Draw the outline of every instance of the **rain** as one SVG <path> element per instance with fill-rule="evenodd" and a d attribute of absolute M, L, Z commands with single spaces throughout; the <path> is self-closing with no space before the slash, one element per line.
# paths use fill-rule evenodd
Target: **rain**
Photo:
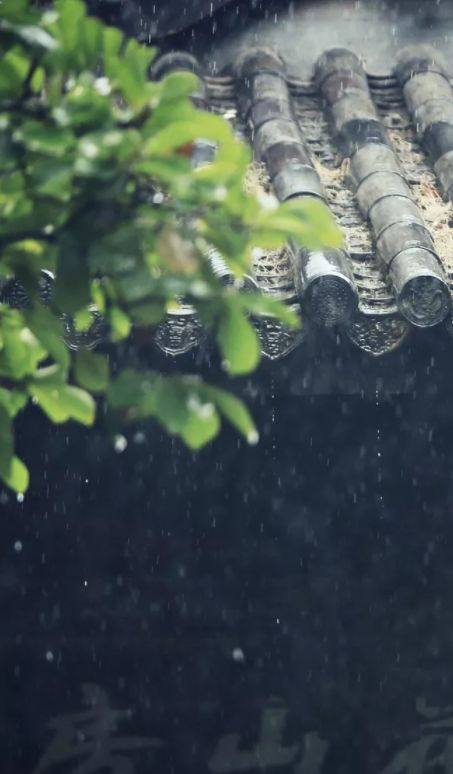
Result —
<path fill-rule="evenodd" d="M 125 426 L 50 424 L 33 404 L 17 420 L 17 451 L 30 468 L 31 484 L 25 495 L 0 487 L 0 566 L 1 638 L 0 773 L 9 774 L 453 774 L 453 313 L 453 162 L 453 4 L 448 0 L 121 0 L 90 0 L 90 11 L 164 55 L 182 51 L 184 67 L 199 74 L 207 109 L 224 117 L 255 154 L 247 185 L 270 203 L 300 197 L 322 200 L 344 237 L 342 246 L 323 253 L 288 244 L 280 250 L 256 248 L 248 275 L 238 282 L 213 247 L 208 256 L 219 282 L 272 298 L 301 313 L 302 327 L 294 329 L 272 315 L 251 315 L 262 355 L 254 373 L 233 380 L 193 306 L 182 302 L 154 326 L 108 350 L 114 372 L 132 359 L 135 368 L 168 374 L 193 373 L 244 399 L 258 428 L 242 437 L 229 425 L 204 449 L 194 452 L 153 420 L 139 418 Z M 105 346 L 105 323 L 97 312 L 82 333 L 68 316 L 63 322 L 67 347 L 73 352 Z M 0 303 L 25 309 L 23 286 L 13 280 L 0 286 Z M 193 398 L 189 406 L 208 418 L 216 407 Z M 55 278 L 47 271 L 41 288 L 45 304 Z M 216 150 L 199 140 L 200 166 Z M 164 193 L 155 191 L 151 204 L 163 205 Z"/>

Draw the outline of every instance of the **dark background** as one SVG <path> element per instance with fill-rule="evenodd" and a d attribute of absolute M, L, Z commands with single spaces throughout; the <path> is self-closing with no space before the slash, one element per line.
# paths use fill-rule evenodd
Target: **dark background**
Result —
<path fill-rule="evenodd" d="M 52 716 L 82 711 L 82 684 L 95 683 L 107 692 L 114 709 L 133 708 L 134 716 L 117 732 L 131 736 L 157 736 L 167 742 L 154 769 L 149 758 L 134 757 L 137 773 L 203 774 L 221 736 L 240 732 L 245 748 L 255 745 L 263 707 L 277 697 L 288 710 L 284 744 L 294 744 L 314 730 L 329 743 L 323 773 L 380 772 L 396 752 L 422 734 L 415 699 L 424 695 L 429 706 L 444 708 L 453 703 L 451 663 L 453 597 L 452 558 L 453 421 L 451 343 L 438 332 L 414 337 L 402 352 L 376 362 L 349 348 L 320 341 L 317 354 L 302 348 L 281 363 L 267 364 L 236 388 L 251 404 L 262 436 L 258 447 L 250 448 L 227 428 L 211 446 L 195 456 L 151 422 L 127 430 L 128 448 L 118 454 L 102 431 L 87 431 L 74 424 L 52 428 L 33 408 L 19 422 L 18 451 L 30 466 L 33 483 L 22 504 L 7 492 L 2 493 L 0 599 L 2 609 L 0 739 L 2 774 L 30 774 L 53 737 L 47 726 Z M 198 369 L 215 382 L 222 378 L 219 371 L 189 357 L 177 364 Z M 174 368 L 171 362 L 143 349 L 136 355 L 146 365 Z M 332 394 L 342 376 L 344 392 L 348 374 L 357 394 Z M 395 394 L 395 373 L 406 375 L 406 393 Z M 75 772 L 68 759 L 57 772 Z M 269 770 L 292 773 L 292 767 Z"/>

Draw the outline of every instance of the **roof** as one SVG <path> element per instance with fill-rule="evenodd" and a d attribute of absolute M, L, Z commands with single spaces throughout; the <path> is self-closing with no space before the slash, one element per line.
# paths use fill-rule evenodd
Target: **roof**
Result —
<path fill-rule="evenodd" d="M 314 64 L 314 77 L 308 81 L 286 76 L 292 67 L 277 52 L 266 49 L 250 49 L 227 68 L 227 74 L 215 76 L 204 74 L 200 64 L 184 51 L 158 59 L 155 71 L 156 78 L 173 68 L 194 70 L 199 74 L 201 103 L 230 120 L 237 134 L 253 146 L 255 157 L 245 184 L 252 190 L 272 190 L 281 199 L 306 196 L 324 199 L 343 233 L 345 249 L 314 255 L 288 244 L 282 251 L 254 252 L 251 279 L 261 292 L 295 307 L 302 316 L 302 328 L 294 332 L 272 317 L 253 318 L 264 356 L 275 361 L 302 347 L 311 351 L 325 331 L 334 332 L 339 348 L 356 347 L 368 356 L 381 356 L 402 348 L 426 326 L 453 334 L 453 320 L 450 308 L 453 289 L 453 217 L 450 199 L 453 195 L 453 95 L 446 67 L 436 52 L 419 45 L 403 51 L 393 64 L 393 74 L 378 76 L 365 73 L 358 56 L 341 48 L 325 52 Z M 205 333 L 192 308 L 185 305 L 169 315 L 153 332 L 156 348 L 172 356 L 182 355 L 207 342 Z M 2 290 L 2 299 L 20 305 L 22 296 L 16 285 Z M 213 264 L 222 273 L 222 257 L 212 255 Z M 96 328 L 96 344 L 102 336 L 102 320 Z"/>
<path fill-rule="evenodd" d="M 398 349 L 420 328 L 437 326 L 452 330 L 451 295 L 453 288 L 453 248 L 452 211 L 447 189 L 452 165 L 448 153 L 453 147 L 453 129 L 447 129 L 437 141 L 440 148 L 429 147 L 428 135 L 439 122 L 453 128 L 453 96 L 445 68 L 436 53 L 423 46 L 405 50 L 394 64 L 396 75 L 376 76 L 365 73 L 357 56 L 340 48 L 326 53 L 317 61 L 313 79 L 306 81 L 286 77 L 291 68 L 277 53 L 262 48 L 249 52 L 229 68 L 230 75 L 203 77 L 209 108 L 231 120 L 238 134 L 253 144 L 256 160 L 250 171 L 248 186 L 274 189 L 280 198 L 312 196 L 324 198 L 344 235 L 345 251 L 340 255 L 324 254 L 322 265 L 304 252 L 291 249 L 253 256 L 253 275 L 261 291 L 300 308 L 303 321 L 302 331 L 291 332 L 272 318 L 254 320 L 265 356 L 276 360 L 318 336 L 322 327 L 337 328 L 343 347 L 351 343 L 373 357 Z M 163 351 L 176 355 L 196 346 L 204 335 L 188 309 L 166 320 L 157 332 L 156 342 Z M 416 135 L 413 113 L 425 111 L 425 123 Z M 432 107 L 433 90 L 440 89 L 437 103 Z M 439 175 L 439 157 L 443 157 L 444 173 Z"/>

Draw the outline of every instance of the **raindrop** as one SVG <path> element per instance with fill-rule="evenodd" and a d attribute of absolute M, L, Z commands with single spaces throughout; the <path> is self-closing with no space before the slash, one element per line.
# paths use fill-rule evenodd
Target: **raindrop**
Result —
<path fill-rule="evenodd" d="M 114 440 L 114 449 L 117 453 L 121 453 L 124 452 L 127 447 L 127 439 L 122 435 L 117 435 Z"/>
<path fill-rule="evenodd" d="M 54 660 L 54 655 L 52 651 L 48 650 L 46 653 L 46 660 L 48 663 L 52 663 Z"/>
<path fill-rule="evenodd" d="M 23 493 L 18 493 L 17 496 L 17 500 L 19 503 L 23 503 L 24 501 L 24 497 L 25 497 Z"/>
<path fill-rule="evenodd" d="M 248 433 L 247 437 L 247 441 L 249 445 L 255 445 L 258 443 L 259 439 L 259 435 L 257 431 L 253 430 Z"/>
<path fill-rule="evenodd" d="M 375 394 L 375 404 L 377 411 L 376 449 L 377 463 L 377 498 L 380 506 L 382 509 L 384 500 L 382 489 L 383 474 L 382 457 L 382 442 L 380 424 L 379 416 L 380 402 L 380 396 L 379 389 L 377 386 Z"/>
<path fill-rule="evenodd" d="M 16 553 L 20 553 L 23 549 L 23 545 L 21 541 L 19 540 L 17 540 L 14 544 L 14 549 Z"/>
<path fill-rule="evenodd" d="M 240 647 L 237 647 L 233 649 L 232 653 L 232 657 L 235 662 L 240 663 L 244 663 L 245 661 L 245 655 L 243 651 Z"/>
<path fill-rule="evenodd" d="M 276 395 L 275 390 L 275 382 L 272 376 L 271 383 L 271 435 L 272 457 L 272 466 L 273 472 L 277 470 L 277 455 L 276 432 L 275 423 L 276 419 L 275 400 Z"/>

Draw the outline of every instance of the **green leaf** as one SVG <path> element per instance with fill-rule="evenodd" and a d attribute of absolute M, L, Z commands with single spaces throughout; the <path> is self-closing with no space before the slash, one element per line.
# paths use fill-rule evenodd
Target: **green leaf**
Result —
<path fill-rule="evenodd" d="M 181 179 L 185 176 L 189 177 L 192 173 L 191 164 L 190 159 L 185 156 L 170 155 L 166 157 L 158 158 L 153 157 L 140 160 L 134 163 L 134 170 L 138 173 L 146 175 L 167 186 L 174 182 L 177 175 L 181 184 Z"/>
<path fill-rule="evenodd" d="M 134 406 L 139 410 L 142 416 L 148 415 L 154 411 L 155 404 L 154 399 L 154 388 L 153 386 L 155 375 L 148 372 L 140 373 L 132 369 L 124 369 L 118 376 L 110 382 L 108 389 L 108 402 L 113 408 L 118 409 Z"/>
<path fill-rule="evenodd" d="M 244 310 L 257 315 L 273 316 L 278 318 L 286 325 L 291 328 L 296 328 L 300 327 L 301 322 L 300 318 L 294 310 L 286 304 L 259 293 L 243 293 L 238 298 L 238 302 Z"/>
<path fill-rule="evenodd" d="M 93 323 L 93 316 L 91 310 L 88 308 L 84 308 L 75 313 L 73 320 L 74 330 L 79 333 L 84 333 L 88 331 Z"/>
<path fill-rule="evenodd" d="M 82 23 L 86 13 L 84 4 L 78 0 L 58 0 L 56 7 L 58 11 L 58 36 L 61 42 L 61 57 L 60 61 L 65 65 L 67 69 L 74 69 L 84 64 L 83 57 L 84 49 L 83 44 Z"/>
<path fill-rule="evenodd" d="M 199 228 L 208 243 L 216 247 L 231 269 L 240 276 L 249 269 L 250 265 L 249 257 L 247 249 L 248 245 L 248 236 L 237 224 L 233 219 L 230 220 L 226 214 L 220 210 L 213 211 L 213 208 L 204 212 L 205 222 L 200 219 Z"/>
<path fill-rule="evenodd" d="M 92 397 L 85 391 L 73 386 L 64 384 L 55 384 L 35 379 L 29 383 L 28 388 L 30 394 L 38 403 L 41 408 L 54 423 L 62 423 L 68 420 L 73 419 L 85 425 L 92 425 L 95 417 L 95 403 Z"/>
<path fill-rule="evenodd" d="M 117 71 L 117 78 L 123 93 L 129 101 L 137 106 L 147 101 L 147 89 L 148 73 L 154 54 L 153 50 L 149 50 L 144 46 L 139 45 L 135 40 L 130 39 L 127 44 L 119 67 Z"/>
<path fill-rule="evenodd" d="M 166 127 L 150 138 L 145 145 L 144 152 L 150 156 L 167 153 L 196 140 L 201 139 L 211 140 L 220 143 L 233 143 L 234 139 L 229 124 L 218 116 L 206 112 L 193 110 L 193 120 L 178 120 L 177 117 Z"/>
<path fill-rule="evenodd" d="M 96 354 L 86 350 L 81 350 L 76 354 L 75 363 L 75 376 L 79 385 L 94 393 L 102 393 L 107 389 L 109 381 L 109 368 L 107 358 L 100 354 Z"/>
<path fill-rule="evenodd" d="M 199 449 L 211 440 L 218 433 L 220 426 L 218 411 L 252 444 L 258 442 L 258 435 L 252 419 L 242 401 L 225 391 L 206 384 L 198 377 L 188 376 L 164 377 L 151 372 L 139 372 L 128 369 L 123 372 L 109 385 L 108 396 L 109 404 L 116 409 L 127 409 L 129 418 L 134 419 L 152 416 L 160 422 L 170 433 L 180 436 L 187 445 L 194 449 Z"/>
<path fill-rule="evenodd" d="M 155 325 L 160 322 L 165 317 L 166 311 L 166 306 L 164 302 L 147 302 L 143 303 L 140 303 L 130 307 L 129 312 L 134 323 L 143 326 Z"/>
<path fill-rule="evenodd" d="M 191 101 L 185 98 L 177 100 L 173 100 L 161 101 L 161 94 L 163 81 L 159 82 L 154 82 L 152 85 L 156 92 L 154 96 L 154 102 L 157 103 L 151 115 L 146 121 L 143 126 L 142 133 L 144 139 L 149 139 L 161 129 L 169 125 L 174 121 L 179 121 L 183 120 L 190 121 L 195 120 L 197 113 Z"/>
<path fill-rule="evenodd" d="M 56 363 L 51 365 L 42 367 L 35 371 L 32 378 L 33 384 L 40 386 L 44 386 L 45 388 L 56 387 L 60 388 L 66 382 L 66 373 L 59 364 Z"/>
<path fill-rule="evenodd" d="M 99 280 L 96 279 L 91 282 L 91 294 L 94 307 L 101 315 L 105 312 L 105 295 L 104 290 L 101 285 Z"/>
<path fill-rule="evenodd" d="M 54 360 L 65 370 L 69 369 L 70 360 L 70 356 L 63 339 L 63 328 L 61 322 L 49 310 L 42 306 L 36 306 L 25 313 L 25 318 L 30 328 L 38 340 Z"/>
<path fill-rule="evenodd" d="M 70 130 L 45 124 L 38 121 L 30 120 L 22 124 L 22 126 L 14 132 L 13 137 L 14 141 L 26 146 L 27 150 L 48 156 L 61 159 L 66 157 L 71 149 L 75 147 L 75 138 Z"/>
<path fill-rule="evenodd" d="M 113 341 L 119 341 L 125 338 L 129 335 L 131 328 L 131 322 L 127 314 L 118 307 L 114 307 L 109 310 L 108 317 L 112 333 L 111 336 Z"/>
<path fill-rule="evenodd" d="M 69 415 L 65 406 L 60 397 L 60 386 L 55 386 L 51 387 L 46 385 L 40 385 L 37 381 L 29 386 L 29 391 L 31 396 L 34 400 L 47 415 L 51 421 L 57 424 L 65 422 L 69 419 Z"/>
<path fill-rule="evenodd" d="M 84 19 L 82 42 L 84 54 L 84 66 L 88 69 L 94 69 L 99 59 L 101 50 L 102 40 L 102 34 L 103 28 L 100 22 L 96 19 L 89 17 Z"/>
<path fill-rule="evenodd" d="M 186 419 L 179 429 L 178 433 L 186 444 L 191 448 L 195 450 L 199 450 L 215 437 L 218 433 L 220 429 L 220 420 L 213 403 L 200 403 L 194 395 L 188 406 L 189 410 Z M 159 416 L 158 418 L 162 425 L 166 426 L 165 417 Z"/>
<path fill-rule="evenodd" d="M 12 422 L 9 414 L 3 406 L 0 406 L 0 476 L 3 478 L 9 475 L 10 470 L 14 453 L 14 440 Z"/>
<path fill-rule="evenodd" d="M 234 395 L 224 390 L 207 385 L 204 385 L 204 394 L 214 403 L 225 418 L 247 439 L 248 443 L 253 444 L 257 443 L 259 436 L 252 418 L 244 403 Z"/>
<path fill-rule="evenodd" d="M 156 283 L 154 278 L 151 273 L 147 268 L 143 267 L 118 278 L 116 282 L 116 287 L 120 296 L 128 304 L 132 304 L 136 302 L 142 301 L 153 294 L 156 288 Z"/>
<path fill-rule="evenodd" d="M 219 418 L 213 403 L 205 397 L 200 389 L 200 380 L 192 378 L 176 377 L 155 379 L 155 403 L 156 409 L 154 415 L 159 422 L 172 434 L 179 435 L 190 448 L 199 449 L 214 437 L 218 433 L 220 426 Z"/>
<path fill-rule="evenodd" d="M 29 480 L 28 471 L 24 465 L 14 454 L 14 441 L 13 428 L 10 415 L 4 407 L 0 405 L 0 478 L 12 489 L 17 492 L 22 493 L 28 488 Z"/>
<path fill-rule="evenodd" d="M 119 54 L 123 39 L 123 36 L 119 29 L 112 27 L 104 27 L 102 37 L 102 51 L 104 59 L 104 66 L 107 76 L 111 77 L 110 68 L 115 61 Z"/>
<path fill-rule="evenodd" d="M 137 257 L 140 253 L 140 244 L 138 232 L 133 223 L 122 223 L 116 228 L 112 229 L 110 233 L 105 234 L 102 238 L 92 243 L 89 249 L 89 262 L 94 272 L 109 274 L 126 274 L 135 270 L 138 264 Z"/>
<path fill-rule="evenodd" d="M 71 314 L 86 306 L 90 303 L 90 296 L 89 273 L 86 259 L 74 237 L 67 233 L 61 233 L 59 237 L 59 251 L 57 263 L 55 289 L 55 302 L 61 310 Z"/>
<path fill-rule="evenodd" d="M 28 396 L 21 390 L 0 388 L 0 404 L 7 412 L 11 418 L 14 418 L 20 410 L 24 408 L 28 400 Z"/>
<path fill-rule="evenodd" d="M 111 130 L 113 123 L 111 98 L 107 95 L 100 94 L 91 81 L 85 84 L 79 82 L 73 87 L 53 110 L 53 117 L 60 126 L 72 127 L 80 133 L 80 128 L 98 130 L 106 126 Z M 94 139 L 83 136 L 80 142 L 91 142 L 91 149 L 93 146 Z"/>
<path fill-rule="evenodd" d="M 20 25 L 11 23 L 4 19 L 0 21 L 0 32 L 3 31 L 13 34 L 24 43 L 34 48 L 41 49 L 49 51 L 55 49 L 58 45 L 54 38 L 47 32 L 43 28 L 36 25 L 28 25 L 24 24 Z M 3 11 L 3 7 L 0 9 Z"/>
<path fill-rule="evenodd" d="M 73 172 L 73 164 L 61 160 L 45 158 L 36 158 L 28 166 L 27 171 L 35 187 L 36 194 L 47 197 L 53 197 L 63 202 L 69 202 L 73 194 L 72 186 Z"/>
<path fill-rule="evenodd" d="M 0 97 L 5 97 L 16 98 L 21 89 L 30 69 L 30 60 L 28 56 L 21 47 L 17 46 L 3 53 L 0 59 Z"/>
<path fill-rule="evenodd" d="M 260 348 L 258 338 L 254 329 L 243 313 L 235 298 L 231 297 L 222 310 L 217 331 L 217 340 L 224 360 L 225 366 L 229 373 L 233 375 L 242 375 L 248 373 L 254 369 L 260 360 Z"/>
<path fill-rule="evenodd" d="M 17 170 L 18 163 L 17 150 L 13 144 L 11 136 L 11 123 L 10 118 L 4 115 L 0 114 L 0 171 L 2 174 L 8 171 L 13 171 Z"/>
<path fill-rule="evenodd" d="M 93 424 L 95 417 L 96 405 L 94 399 L 86 391 L 70 385 L 66 385 L 62 390 L 62 399 L 68 412 L 69 417 L 85 425 L 89 426 Z"/>
<path fill-rule="evenodd" d="M 7 310 L 0 319 L 0 331 L 3 341 L 3 345 L 0 349 L 0 374 L 12 379 L 20 380 L 33 373 L 39 363 L 45 355 L 45 350 L 29 328 L 25 324 L 24 317 L 15 310 Z"/>
<path fill-rule="evenodd" d="M 306 197 L 302 199 L 288 200 L 274 209 L 261 212 L 256 220 L 253 236 L 256 245 L 264 247 L 280 247 L 284 241 L 291 240 L 310 250 L 318 250 L 324 247 L 339 248 L 343 247 L 343 239 L 342 234 L 325 202 L 314 197 Z"/>
<path fill-rule="evenodd" d="M 29 485 L 29 473 L 23 462 L 16 456 L 13 456 L 9 469 L 5 474 L 0 472 L 0 476 L 9 487 L 14 491 L 21 494 L 27 490 Z"/>
<path fill-rule="evenodd" d="M 39 293 L 39 281 L 42 275 L 41 273 L 43 269 L 54 271 L 54 260 L 53 247 L 46 242 L 33 239 L 27 239 L 19 241 L 13 243 L 4 248 L 2 258 L 11 270 L 12 274 L 23 283 L 30 298 L 36 298 Z"/>
<path fill-rule="evenodd" d="M 4 19 L 12 23 L 23 24 L 27 24 L 31 18 L 35 19 L 36 13 L 31 10 L 29 0 L 2 0 L 1 7 L 1 14 Z"/>
<path fill-rule="evenodd" d="M 30 86 L 33 92 L 37 93 L 41 92 L 44 87 L 45 79 L 45 70 L 41 67 L 37 67 L 34 72 L 31 78 L 30 82 Z"/>
<path fill-rule="evenodd" d="M 202 381 L 195 377 L 169 377 L 165 378 L 151 372 L 138 372 L 128 369 L 109 385 L 108 396 L 109 405 L 117 409 L 128 409 L 128 416 L 133 419 L 153 416 L 169 432 L 182 438 L 187 445 L 194 449 L 199 449 L 216 435 L 220 427 L 220 421 L 213 402 L 204 392 Z"/>
<path fill-rule="evenodd" d="M 179 71 L 177 72 L 170 72 L 161 82 L 161 101 L 174 100 L 180 100 L 189 96 L 197 90 L 199 82 L 197 76 L 193 73 Z"/>

